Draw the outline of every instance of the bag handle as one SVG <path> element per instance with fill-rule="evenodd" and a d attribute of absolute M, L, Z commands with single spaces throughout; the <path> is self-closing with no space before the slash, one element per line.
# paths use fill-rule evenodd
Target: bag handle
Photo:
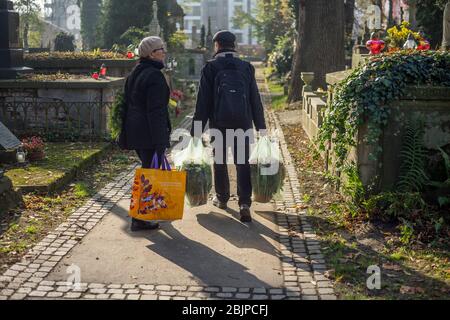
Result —
<path fill-rule="evenodd" d="M 155 152 L 152 160 L 150 168 L 155 169 L 159 169 L 160 167 L 159 163 L 158 156 L 157 152 Z"/>
<path fill-rule="evenodd" d="M 168 160 L 167 159 L 164 153 L 163 154 L 161 158 L 161 165 L 159 163 L 158 154 L 159 153 L 155 152 L 153 157 L 151 165 L 151 169 L 160 169 L 161 166 L 161 170 L 170 171 L 172 170 Z"/>
<path fill-rule="evenodd" d="M 170 171 L 172 170 L 170 165 L 165 155 L 163 155 L 162 158 L 162 170 Z"/>

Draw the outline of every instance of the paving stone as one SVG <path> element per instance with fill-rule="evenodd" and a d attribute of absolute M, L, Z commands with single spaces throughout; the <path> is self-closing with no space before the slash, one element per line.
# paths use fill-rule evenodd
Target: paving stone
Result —
<path fill-rule="evenodd" d="M 61 292 L 49 292 L 47 295 L 47 297 L 54 298 L 58 298 L 63 296 L 63 293 Z"/>
<path fill-rule="evenodd" d="M 139 290 L 135 289 L 127 289 L 126 291 L 125 289 L 125 294 L 138 294 L 139 292 Z"/>
<path fill-rule="evenodd" d="M 27 295 L 25 294 L 17 293 L 13 295 L 10 298 L 10 300 L 21 300 L 25 299 Z"/>
<path fill-rule="evenodd" d="M 100 300 L 105 300 L 109 299 L 110 295 L 108 294 L 99 294 L 95 297 Z"/>
<path fill-rule="evenodd" d="M 187 290 L 187 286 L 172 286 L 172 290 L 175 291 L 185 291 Z"/>
<path fill-rule="evenodd" d="M 34 297 L 44 297 L 47 293 L 48 292 L 40 291 L 34 291 L 30 292 L 29 296 Z"/>
<path fill-rule="evenodd" d="M 267 291 L 266 288 L 255 288 L 252 290 L 254 294 L 266 294 Z"/>
<path fill-rule="evenodd" d="M 239 288 L 238 291 L 240 293 L 249 293 L 250 292 L 250 288 Z"/>
<path fill-rule="evenodd" d="M 237 288 L 231 287 L 222 287 L 222 292 L 237 292 L 238 290 Z"/>
<path fill-rule="evenodd" d="M 282 289 L 270 289 L 269 292 L 271 294 L 283 294 L 284 292 L 284 290 Z"/>
<path fill-rule="evenodd" d="M 331 288 L 319 288 L 318 291 L 320 295 L 323 295 L 334 294 L 334 290 Z"/>
<path fill-rule="evenodd" d="M 199 292 L 199 291 L 203 291 L 204 289 L 204 287 L 196 286 L 189 286 L 188 289 L 188 291 Z"/>
<path fill-rule="evenodd" d="M 171 300 L 171 297 L 169 296 L 158 296 L 158 300 Z"/>
<path fill-rule="evenodd" d="M 105 284 L 93 283 L 92 283 L 88 285 L 88 288 L 91 289 L 98 289 L 105 288 Z"/>
<path fill-rule="evenodd" d="M 134 289 L 138 286 L 135 284 L 124 284 L 122 287 L 122 289 Z"/>
<path fill-rule="evenodd" d="M 156 287 L 153 285 L 139 285 L 139 289 L 140 288 L 144 290 L 152 290 Z"/>
<path fill-rule="evenodd" d="M 17 293 L 28 294 L 32 291 L 32 288 L 22 287 L 18 289 L 17 292 Z"/>
<path fill-rule="evenodd" d="M 47 286 L 43 286 L 41 285 L 35 290 L 39 291 L 43 291 L 48 292 L 53 290 L 53 287 Z"/>
<path fill-rule="evenodd" d="M 304 289 L 303 291 L 302 289 L 302 293 L 305 295 L 315 295 L 317 294 L 315 289 Z"/>
<path fill-rule="evenodd" d="M 107 289 L 103 288 L 93 288 L 88 290 L 90 291 L 88 292 L 95 294 L 103 294 L 107 292 Z"/>
<path fill-rule="evenodd" d="M 173 297 L 173 300 L 185 300 L 188 298 L 184 297 L 177 296 Z"/>
<path fill-rule="evenodd" d="M 158 293 L 160 294 L 158 295 L 165 296 L 175 296 L 177 293 L 174 291 L 162 291 Z"/>
<path fill-rule="evenodd" d="M 286 298 L 286 295 L 272 295 L 270 298 L 270 299 L 275 300 L 282 300 Z"/>
<path fill-rule="evenodd" d="M 238 293 L 234 296 L 238 299 L 249 299 L 251 296 L 251 294 L 247 293 Z"/>
<path fill-rule="evenodd" d="M 171 289 L 171 287 L 166 285 L 158 285 L 157 287 L 156 285 L 156 290 L 165 291 L 170 291 Z"/>
<path fill-rule="evenodd" d="M 305 300 L 317 300 L 319 299 L 318 296 L 314 295 L 302 295 L 302 299 Z"/>
<path fill-rule="evenodd" d="M 321 295 L 320 298 L 321 296 L 321 300 L 337 300 L 337 297 L 334 295 Z"/>
<path fill-rule="evenodd" d="M 266 300 L 270 298 L 266 295 L 253 295 L 252 300 Z"/>
<path fill-rule="evenodd" d="M 220 298 L 232 298 L 233 296 L 233 294 L 231 293 L 217 293 L 216 296 Z"/>
<path fill-rule="evenodd" d="M 123 294 L 123 289 L 110 289 L 106 292 L 109 294 Z"/>
<path fill-rule="evenodd" d="M 112 294 L 111 297 L 111 299 L 120 300 L 124 300 L 126 296 L 125 294 L 121 294 L 115 293 L 117 294 Z"/>
<path fill-rule="evenodd" d="M 138 300 L 142 297 L 141 296 L 140 294 L 132 294 L 128 295 L 126 299 L 129 300 Z"/>

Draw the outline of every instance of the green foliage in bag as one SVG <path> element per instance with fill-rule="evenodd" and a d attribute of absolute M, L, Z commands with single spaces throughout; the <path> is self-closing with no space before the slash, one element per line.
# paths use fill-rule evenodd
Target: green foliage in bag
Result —
<path fill-rule="evenodd" d="M 206 151 L 200 138 L 192 138 L 186 148 L 179 150 L 174 150 L 172 153 L 172 157 L 176 168 L 180 170 L 186 171 L 186 197 L 190 206 L 194 207 L 203 205 L 207 203 L 209 194 L 212 188 L 212 180 L 211 159 Z"/>
<path fill-rule="evenodd" d="M 280 151 L 277 143 L 271 141 L 269 137 L 263 136 L 257 143 L 249 159 L 251 166 L 251 176 L 253 191 L 254 201 L 262 203 L 267 203 L 278 193 L 282 190 L 284 180 L 286 175 L 285 168 L 280 160 Z"/>
<path fill-rule="evenodd" d="M 212 188 L 212 173 L 211 166 L 207 164 L 199 164 L 185 163 L 181 168 L 181 170 L 186 171 L 186 194 L 188 201 L 191 206 L 200 206 L 206 204 L 208 200 L 208 196 Z"/>
<path fill-rule="evenodd" d="M 251 165 L 251 179 L 254 197 L 255 202 L 265 203 L 269 202 L 274 196 L 282 190 L 284 181 L 286 174 L 285 168 L 283 164 L 279 163 L 278 173 L 270 175 L 264 174 L 265 170 L 269 170 L 270 165 L 266 165 L 262 164 Z"/>

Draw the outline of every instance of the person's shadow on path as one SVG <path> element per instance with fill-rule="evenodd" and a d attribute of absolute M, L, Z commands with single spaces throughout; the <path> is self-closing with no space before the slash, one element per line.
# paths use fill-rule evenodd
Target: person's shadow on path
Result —
<path fill-rule="evenodd" d="M 191 240 L 175 229 L 171 223 L 164 223 L 161 228 L 162 232 L 152 233 L 145 237 L 154 243 L 148 246 L 149 249 L 188 271 L 205 285 L 214 286 L 257 287 L 270 287 L 270 285 L 252 275 L 246 267 L 224 256 L 218 252 L 201 243 Z"/>
<path fill-rule="evenodd" d="M 277 256 L 280 254 L 279 249 L 262 236 L 263 235 L 278 243 L 278 234 L 273 230 L 253 219 L 253 222 L 249 224 L 245 224 L 217 212 L 211 211 L 209 214 L 197 214 L 197 220 L 199 224 L 206 229 L 220 236 L 233 245 L 238 248 L 253 248 L 270 255 Z M 238 214 L 234 209 L 227 209 L 227 212 L 237 218 Z"/>

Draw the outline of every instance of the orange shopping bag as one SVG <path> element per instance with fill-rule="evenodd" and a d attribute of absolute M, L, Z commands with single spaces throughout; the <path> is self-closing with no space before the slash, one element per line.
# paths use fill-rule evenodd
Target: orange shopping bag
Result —
<path fill-rule="evenodd" d="M 186 189 L 186 172 L 171 170 L 170 166 L 164 155 L 163 157 L 162 171 L 158 165 L 158 155 L 155 153 L 152 164 L 152 169 L 137 169 L 132 189 L 132 196 L 129 213 L 129 216 L 141 220 L 166 220 L 170 221 L 177 220 L 181 220 L 183 217 L 185 193 Z"/>

